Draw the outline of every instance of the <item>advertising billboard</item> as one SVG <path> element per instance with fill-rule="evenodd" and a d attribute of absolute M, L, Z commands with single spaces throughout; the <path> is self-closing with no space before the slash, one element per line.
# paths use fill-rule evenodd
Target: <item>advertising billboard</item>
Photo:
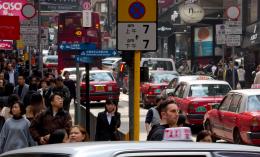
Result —
<path fill-rule="evenodd" d="M 209 27 L 199 27 L 195 28 L 194 33 L 194 56 L 197 57 L 201 57 L 212 56 L 213 54 L 213 27 L 211 26 Z"/>

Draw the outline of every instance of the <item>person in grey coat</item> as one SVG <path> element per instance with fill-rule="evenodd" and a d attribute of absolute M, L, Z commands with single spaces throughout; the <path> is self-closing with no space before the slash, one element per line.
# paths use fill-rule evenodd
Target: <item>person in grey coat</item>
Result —
<path fill-rule="evenodd" d="M 0 153 L 3 153 L 8 151 L 27 147 L 36 145 L 36 143 L 31 136 L 29 129 L 30 125 L 30 124 L 29 120 L 22 116 L 25 114 L 25 109 L 22 103 L 22 102 L 17 101 L 19 102 L 15 102 L 11 105 L 10 112 L 13 116 L 12 118 L 7 119 L 3 126 L 3 127 L 0 134 Z"/>
<path fill-rule="evenodd" d="M 19 75 L 18 78 L 18 84 L 15 88 L 14 90 L 14 94 L 17 94 L 22 102 L 23 102 L 25 95 L 28 93 L 29 89 L 29 85 L 25 83 L 25 77 L 23 75 Z"/>

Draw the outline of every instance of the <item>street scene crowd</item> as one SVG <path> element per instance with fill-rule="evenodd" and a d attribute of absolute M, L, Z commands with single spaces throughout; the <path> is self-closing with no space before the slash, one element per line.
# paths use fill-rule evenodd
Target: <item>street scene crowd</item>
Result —
<path fill-rule="evenodd" d="M 1 61 L 0 72 L 0 153 L 12 150 L 31 146 L 57 143 L 78 142 L 89 141 L 89 133 L 81 126 L 72 124 L 72 118 L 69 112 L 71 103 L 76 98 L 76 91 L 75 83 L 69 78 L 70 72 L 64 72 L 64 79 L 60 76 L 55 76 L 54 74 L 47 72 L 42 77 L 39 71 L 34 71 L 30 77 L 25 68 L 20 67 L 15 59 L 5 61 Z M 147 141 L 162 141 L 165 128 L 170 128 L 188 126 L 184 117 L 181 113 L 177 104 L 171 98 L 171 96 L 166 97 L 158 96 L 156 99 L 157 106 L 150 108 L 146 116 L 145 125 L 148 136 Z M 98 114 L 97 121 L 95 139 L 97 141 L 113 141 L 120 140 L 118 129 L 121 123 L 120 118 L 120 114 L 117 110 L 119 106 L 111 100 L 106 100 L 104 111 Z M 216 66 L 211 62 L 208 68 L 202 67 L 198 65 L 193 67 L 192 71 L 202 74 L 208 73 L 212 73 L 216 79 L 225 80 L 232 86 L 232 74 L 235 70 L 235 90 L 239 82 L 240 88 L 244 88 L 245 76 L 245 71 L 242 67 L 237 65 L 220 63 Z M 197 136 L 197 142 L 212 142 L 211 133 L 203 129 Z M 185 62 L 177 70 L 182 74 L 186 74 L 191 72 Z M 260 64 L 255 71 L 255 84 L 259 84 L 260 78 Z M 186 71 L 187 73 L 182 73 Z"/>

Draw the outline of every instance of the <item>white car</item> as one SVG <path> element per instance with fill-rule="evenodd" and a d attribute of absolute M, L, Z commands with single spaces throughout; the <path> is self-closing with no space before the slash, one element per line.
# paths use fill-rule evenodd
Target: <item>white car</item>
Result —
<path fill-rule="evenodd" d="M 112 71 L 114 69 L 118 68 L 119 65 L 122 60 L 122 58 L 116 57 L 111 57 L 103 59 L 102 60 L 102 69 L 106 70 L 110 70 Z"/>
<path fill-rule="evenodd" d="M 151 70 L 157 70 L 172 71 L 176 71 L 175 64 L 173 60 L 169 58 L 142 58 L 140 64 L 141 67 L 148 67 L 150 71 Z"/>
<path fill-rule="evenodd" d="M 8 152 L 4 153 L 0 157 L 260 157 L 260 152 L 259 148 L 260 147 L 229 144 L 206 143 L 184 142 L 173 141 L 147 142 L 111 142 L 98 142 L 62 144 L 55 144 L 40 146 L 31 147 Z"/>
<path fill-rule="evenodd" d="M 61 74 L 61 75 L 64 80 L 65 76 L 64 78 L 64 72 L 67 71 L 70 73 L 70 76 L 69 76 L 71 80 L 76 81 L 77 77 L 76 72 L 76 68 L 64 68 Z M 85 72 L 85 67 L 80 67 L 79 69 L 80 73 L 79 76 L 81 76 L 81 74 L 84 70 Z"/>

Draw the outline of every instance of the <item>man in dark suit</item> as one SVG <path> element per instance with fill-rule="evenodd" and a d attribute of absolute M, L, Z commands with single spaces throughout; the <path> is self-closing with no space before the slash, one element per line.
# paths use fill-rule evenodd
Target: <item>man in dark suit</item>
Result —
<path fill-rule="evenodd" d="M 117 112 L 117 107 L 114 102 L 110 100 L 106 100 L 105 111 L 99 113 L 97 119 L 96 129 L 96 133 L 95 140 L 98 141 L 114 141 L 119 140 L 119 137 L 117 129 L 119 128 L 121 123 L 120 118 L 120 113 Z"/>
<path fill-rule="evenodd" d="M 17 85 L 18 77 L 19 73 L 14 70 L 12 63 L 8 63 L 7 68 L 7 70 L 4 75 L 5 80 L 9 81 L 8 82 L 8 83 L 12 83 L 15 87 Z"/>
<path fill-rule="evenodd" d="M 235 68 L 233 63 L 231 62 L 230 61 L 229 68 L 226 72 L 226 80 L 230 85 L 232 88 L 232 89 L 236 89 L 236 87 L 238 83 L 238 76 L 237 69 Z M 234 73 L 234 83 L 235 83 L 233 86 L 233 71 Z"/>
<path fill-rule="evenodd" d="M 29 89 L 29 85 L 25 83 L 25 77 L 23 75 L 19 75 L 18 78 L 18 84 L 15 88 L 14 90 L 14 94 L 17 94 L 22 102 L 23 102 L 23 100 L 26 94 L 28 93 Z"/>

